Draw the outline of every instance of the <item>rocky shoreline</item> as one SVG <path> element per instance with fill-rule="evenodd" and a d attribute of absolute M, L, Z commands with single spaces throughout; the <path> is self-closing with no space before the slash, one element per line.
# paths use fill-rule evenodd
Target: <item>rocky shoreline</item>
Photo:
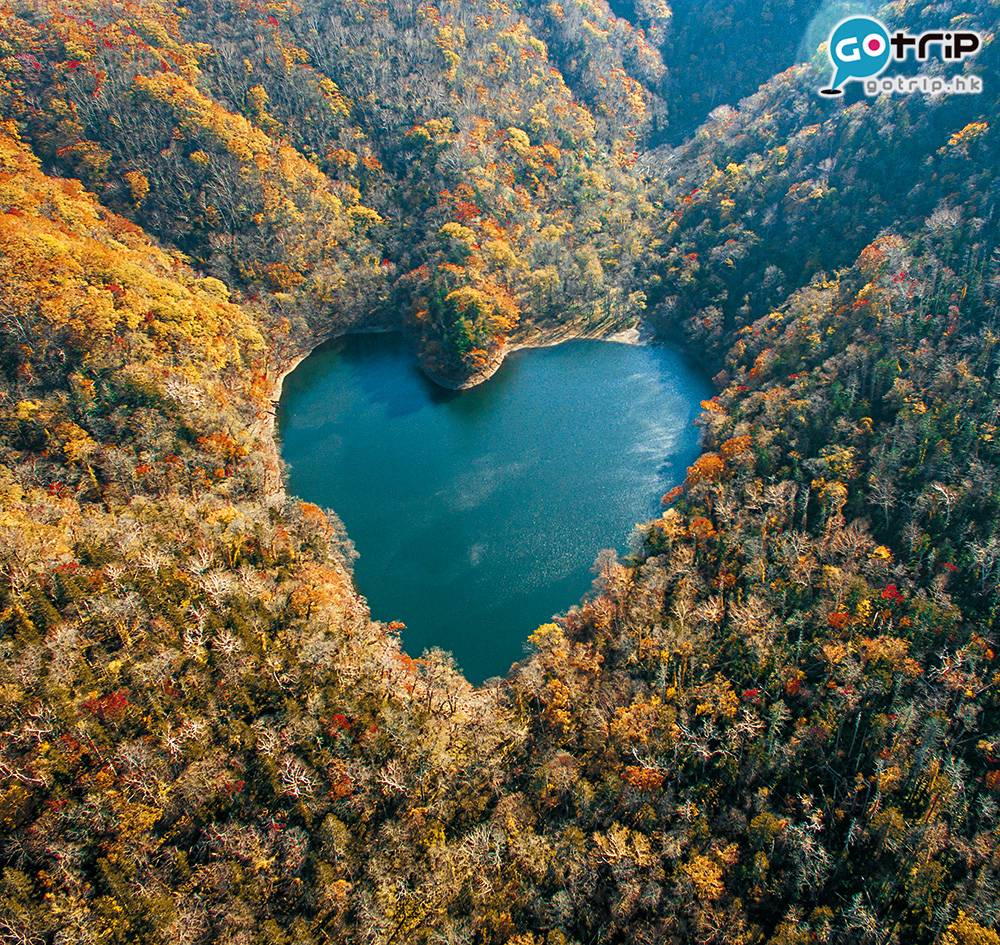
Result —
<path fill-rule="evenodd" d="M 561 326 L 550 329 L 533 329 L 516 340 L 503 346 L 483 368 L 473 374 L 456 377 L 421 363 L 421 368 L 428 377 L 441 387 L 453 390 L 466 390 L 475 387 L 489 379 L 498 371 L 509 354 L 519 350 L 554 346 L 571 340 L 590 339 L 633 345 L 648 344 L 651 339 L 642 332 L 638 325 L 623 329 L 617 324 L 602 323 L 592 328 L 581 330 L 572 326 Z"/>

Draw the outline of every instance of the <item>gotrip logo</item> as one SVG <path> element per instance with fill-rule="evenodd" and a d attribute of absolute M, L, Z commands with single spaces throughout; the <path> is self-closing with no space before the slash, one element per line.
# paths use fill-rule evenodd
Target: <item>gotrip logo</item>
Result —
<path fill-rule="evenodd" d="M 905 61 L 912 49 L 916 61 L 926 61 L 935 53 L 946 62 L 955 62 L 977 53 L 981 44 L 980 34 L 970 31 L 933 31 L 914 35 L 899 30 L 891 35 L 885 25 L 877 19 L 866 16 L 854 16 L 843 20 L 835 26 L 828 39 L 828 54 L 834 67 L 830 86 L 819 90 L 822 95 L 835 96 L 843 94 L 843 86 L 852 79 L 863 82 L 866 94 L 873 95 L 881 91 L 924 91 L 929 93 L 978 92 L 983 89 L 979 76 L 957 76 L 951 79 L 935 76 L 894 77 L 876 81 L 892 61 Z"/>

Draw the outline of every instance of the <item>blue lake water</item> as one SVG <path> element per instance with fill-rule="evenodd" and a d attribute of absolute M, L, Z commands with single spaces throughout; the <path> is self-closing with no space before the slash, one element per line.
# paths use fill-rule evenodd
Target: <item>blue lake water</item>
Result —
<path fill-rule="evenodd" d="M 311 354 L 286 380 L 277 416 L 282 454 L 289 466 L 289 492 L 337 513 L 359 552 L 354 576 L 376 619 L 404 621 L 403 644 L 414 657 L 432 645 L 451 651 L 471 682 L 502 674 L 524 653 L 525 639 L 538 624 L 576 604 L 592 585 L 594 557 L 604 548 L 626 549 L 633 524 L 659 514 L 659 496 L 681 480 L 698 451 L 699 433 L 693 422 L 700 400 L 712 394 L 708 380 L 675 350 L 583 340 L 511 354 L 494 378 L 468 392 L 443 391 L 422 376 L 404 339 L 394 335 L 357 335 L 333 341 Z"/>

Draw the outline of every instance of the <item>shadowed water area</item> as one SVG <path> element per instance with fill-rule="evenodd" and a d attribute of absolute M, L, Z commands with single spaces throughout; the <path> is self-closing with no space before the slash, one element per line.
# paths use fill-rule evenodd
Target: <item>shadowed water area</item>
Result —
<path fill-rule="evenodd" d="M 576 604 L 592 585 L 594 557 L 604 548 L 626 549 L 633 524 L 658 514 L 661 493 L 681 481 L 698 451 L 699 433 L 693 422 L 700 400 L 712 394 L 707 380 L 675 350 L 583 340 L 512 353 L 492 380 L 469 391 L 449 392 L 432 385 L 421 373 L 404 340 L 394 335 L 359 335 L 337 340 L 315 351 L 286 379 L 278 415 L 282 455 L 290 467 L 290 492 L 338 513 L 357 549 L 356 583 L 377 619 L 404 621 L 403 644 L 413 656 L 434 645 L 449 650 L 472 682 L 503 673 L 523 654 L 526 637 L 538 624 Z"/>

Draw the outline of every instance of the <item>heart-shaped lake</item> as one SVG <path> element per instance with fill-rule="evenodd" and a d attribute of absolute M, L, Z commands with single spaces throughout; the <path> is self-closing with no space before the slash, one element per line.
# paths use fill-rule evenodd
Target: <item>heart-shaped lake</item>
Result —
<path fill-rule="evenodd" d="M 290 467 L 290 492 L 338 513 L 360 555 L 355 567 L 356 583 L 377 619 L 404 621 L 403 644 L 413 656 L 434 645 L 451 651 L 471 682 L 504 673 L 523 654 L 526 637 L 541 622 L 577 603 L 592 585 L 594 559 L 603 548 L 626 549 L 633 524 L 658 514 L 661 493 L 680 482 L 698 451 L 699 433 L 693 422 L 700 400 L 712 394 L 708 380 L 678 353 L 664 347 L 585 341 L 514 352 L 491 380 L 469 391 L 448 393 L 422 376 L 405 342 L 395 335 L 358 335 L 331 342 L 313 353 L 286 379 L 278 415 L 282 455 Z"/>

